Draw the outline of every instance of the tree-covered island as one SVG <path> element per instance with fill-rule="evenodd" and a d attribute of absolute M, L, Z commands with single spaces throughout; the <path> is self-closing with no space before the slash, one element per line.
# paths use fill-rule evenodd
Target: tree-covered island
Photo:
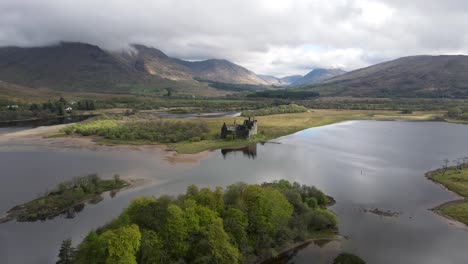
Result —
<path fill-rule="evenodd" d="M 92 200 L 99 200 L 102 193 L 109 191 L 115 191 L 131 185 L 126 181 L 122 180 L 117 174 L 111 179 L 102 179 L 95 174 L 73 178 L 72 180 L 61 183 L 53 190 L 29 202 L 14 207 L 7 212 L 7 217 L 0 219 L 0 223 L 16 219 L 19 222 L 30 221 L 45 220 L 66 212 L 76 206 Z"/>
<path fill-rule="evenodd" d="M 67 257 L 67 263 L 229 263 L 252 263 L 276 256 L 281 251 L 293 245 L 312 238 L 334 237 L 337 230 L 337 220 L 335 215 L 327 209 L 328 199 L 322 191 L 312 187 L 282 180 L 274 183 L 254 184 L 237 183 L 229 186 L 224 190 L 219 187 L 213 190 L 206 188 L 200 189 L 193 185 L 188 187 L 186 193 L 177 197 L 162 196 L 158 198 L 152 197 L 140 197 L 135 199 L 118 218 L 98 229 L 90 232 L 78 246 L 76 250 L 70 249 L 70 244 L 67 239 L 60 252 Z"/>

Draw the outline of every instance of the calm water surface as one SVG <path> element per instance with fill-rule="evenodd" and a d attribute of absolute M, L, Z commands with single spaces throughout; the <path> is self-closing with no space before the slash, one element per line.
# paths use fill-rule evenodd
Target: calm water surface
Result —
<path fill-rule="evenodd" d="M 110 176 L 115 173 L 154 180 L 153 184 L 122 192 L 113 198 L 108 197 L 96 205 L 89 205 L 73 219 L 58 218 L 44 222 L 26 223 L 11 222 L 0 225 L 0 263 L 53 263 L 62 239 L 72 238 L 77 244 L 90 229 L 100 226 L 118 215 L 134 196 L 141 195 L 179 194 L 190 184 L 205 186 L 224 186 L 240 181 L 259 183 L 283 178 L 318 187 L 337 200 L 337 204 L 331 208 L 338 215 L 340 232 L 346 239 L 322 245 L 311 244 L 295 253 L 288 261 L 292 263 L 329 263 L 341 251 L 356 253 L 370 263 L 468 263 L 468 232 L 451 225 L 427 209 L 456 198 L 451 194 L 425 179 L 424 172 L 441 166 L 443 158 L 453 159 L 468 154 L 468 126 L 453 124 L 429 122 L 412 123 L 402 122 L 353 121 L 306 130 L 274 141 L 282 144 L 257 145 L 255 156 L 251 153 L 254 149 L 242 152 L 215 152 L 198 164 L 172 165 L 151 151 L 131 151 L 68 149 L 30 145 L 12 142 L 0 144 L 0 214 L 14 206 L 32 199 L 64 180 L 89 173 L 98 173 L 103 176 Z M 362 211 L 375 208 L 400 212 L 399 217 L 383 217 Z"/>

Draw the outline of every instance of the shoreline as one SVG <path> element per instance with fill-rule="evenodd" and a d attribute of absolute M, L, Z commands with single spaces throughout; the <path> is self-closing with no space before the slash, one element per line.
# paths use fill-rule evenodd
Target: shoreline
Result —
<path fill-rule="evenodd" d="M 334 237 L 315 238 L 307 239 L 304 241 L 298 242 L 278 252 L 277 256 L 265 259 L 260 259 L 255 262 L 255 263 L 266 264 L 274 263 L 279 259 L 283 257 L 285 257 L 290 253 L 296 250 L 301 248 L 306 247 L 310 244 L 316 242 L 325 242 L 340 241 L 344 238 L 337 233 L 336 233 L 332 236 Z"/>
<path fill-rule="evenodd" d="M 444 185 L 434 180 L 433 175 L 442 171 L 446 169 L 442 168 L 439 168 L 434 170 L 426 172 L 424 175 L 427 179 L 436 184 L 446 191 L 451 193 L 457 197 L 457 199 L 445 202 L 434 207 L 429 209 L 431 211 L 449 221 L 449 224 L 454 225 L 457 227 L 462 228 L 468 230 L 468 226 L 462 222 L 448 215 L 443 212 L 443 209 L 450 205 L 454 205 L 465 202 L 468 202 L 468 197 L 465 197 L 449 189 Z M 446 170 L 454 169 L 458 166 L 450 166 Z M 464 163 L 463 166 L 467 166 L 468 163 Z"/>
<path fill-rule="evenodd" d="M 57 147 L 61 149 L 81 149 L 111 151 L 117 151 L 121 150 L 132 151 L 149 151 L 154 152 L 164 160 L 173 165 L 184 164 L 197 164 L 211 155 L 214 150 L 207 150 L 192 154 L 179 153 L 162 144 L 131 145 L 129 144 L 123 145 L 118 144 L 114 145 L 106 144 L 102 144 L 96 141 L 96 137 L 73 136 L 59 137 L 53 136 L 62 129 L 73 124 L 64 124 L 48 126 L 44 126 L 5 134 L 0 134 L 0 143 L 5 142 L 17 142 L 21 144 L 31 144 L 36 146 Z"/>

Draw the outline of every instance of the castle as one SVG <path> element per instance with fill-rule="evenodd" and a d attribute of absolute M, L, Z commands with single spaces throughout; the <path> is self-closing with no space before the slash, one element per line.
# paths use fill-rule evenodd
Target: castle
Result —
<path fill-rule="evenodd" d="M 224 123 L 221 129 L 221 138 L 227 138 L 228 135 L 233 135 L 234 138 L 249 138 L 253 135 L 257 134 L 257 122 L 258 121 L 253 118 L 249 117 L 248 119 L 244 120 L 243 125 L 238 125 L 234 120 L 234 124 L 229 126 Z"/>

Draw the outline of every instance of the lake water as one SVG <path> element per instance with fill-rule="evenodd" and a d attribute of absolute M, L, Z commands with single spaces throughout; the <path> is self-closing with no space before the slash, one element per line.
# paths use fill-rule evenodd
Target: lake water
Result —
<path fill-rule="evenodd" d="M 444 158 L 451 160 L 468 154 L 468 126 L 464 125 L 430 122 L 397 122 L 353 121 L 306 130 L 275 140 L 278 144 L 269 143 L 237 152 L 216 151 L 196 164 L 174 165 L 161 158 L 161 154 L 147 150 L 141 151 L 68 149 L 11 142 L 0 144 L 0 214 L 16 205 L 31 200 L 63 180 L 90 173 L 98 173 L 103 176 L 119 175 L 153 179 L 153 184 L 118 193 L 114 198 L 107 197 L 97 205 L 89 205 L 73 219 L 58 218 L 44 222 L 24 223 L 12 222 L 0 224 L 0 263 L 53 263 L 62 239 L 72 238 L 77 244 L 90 229 L 100 226 L 117 216 L 133 197 L 140 195 L 178 194 L 184 191 L 189 184 L 204 186 L 224 186 L 240 181 L 251 183 L 259 183 L 283 178 L 309 185 L 314 185 L 335 198 L 338 203 L 330 208 L 338 215 L 340 232 L 346 239 L 318 245 L 312 244 L 298 251 L 287 261 L 297 263 L 329 263 L 339 252 L 346 251 L 360 256 L 369 263 L 420 263 L 429 264 L 452 263 L 468 263 L 468 231 L 452 225 L 428 209 L 457 197 L 424 178 L 424 172 L 441 166 Z M 401 213 L 398 217 L 385 217 L 362 211 L 377 208 Z"/>

